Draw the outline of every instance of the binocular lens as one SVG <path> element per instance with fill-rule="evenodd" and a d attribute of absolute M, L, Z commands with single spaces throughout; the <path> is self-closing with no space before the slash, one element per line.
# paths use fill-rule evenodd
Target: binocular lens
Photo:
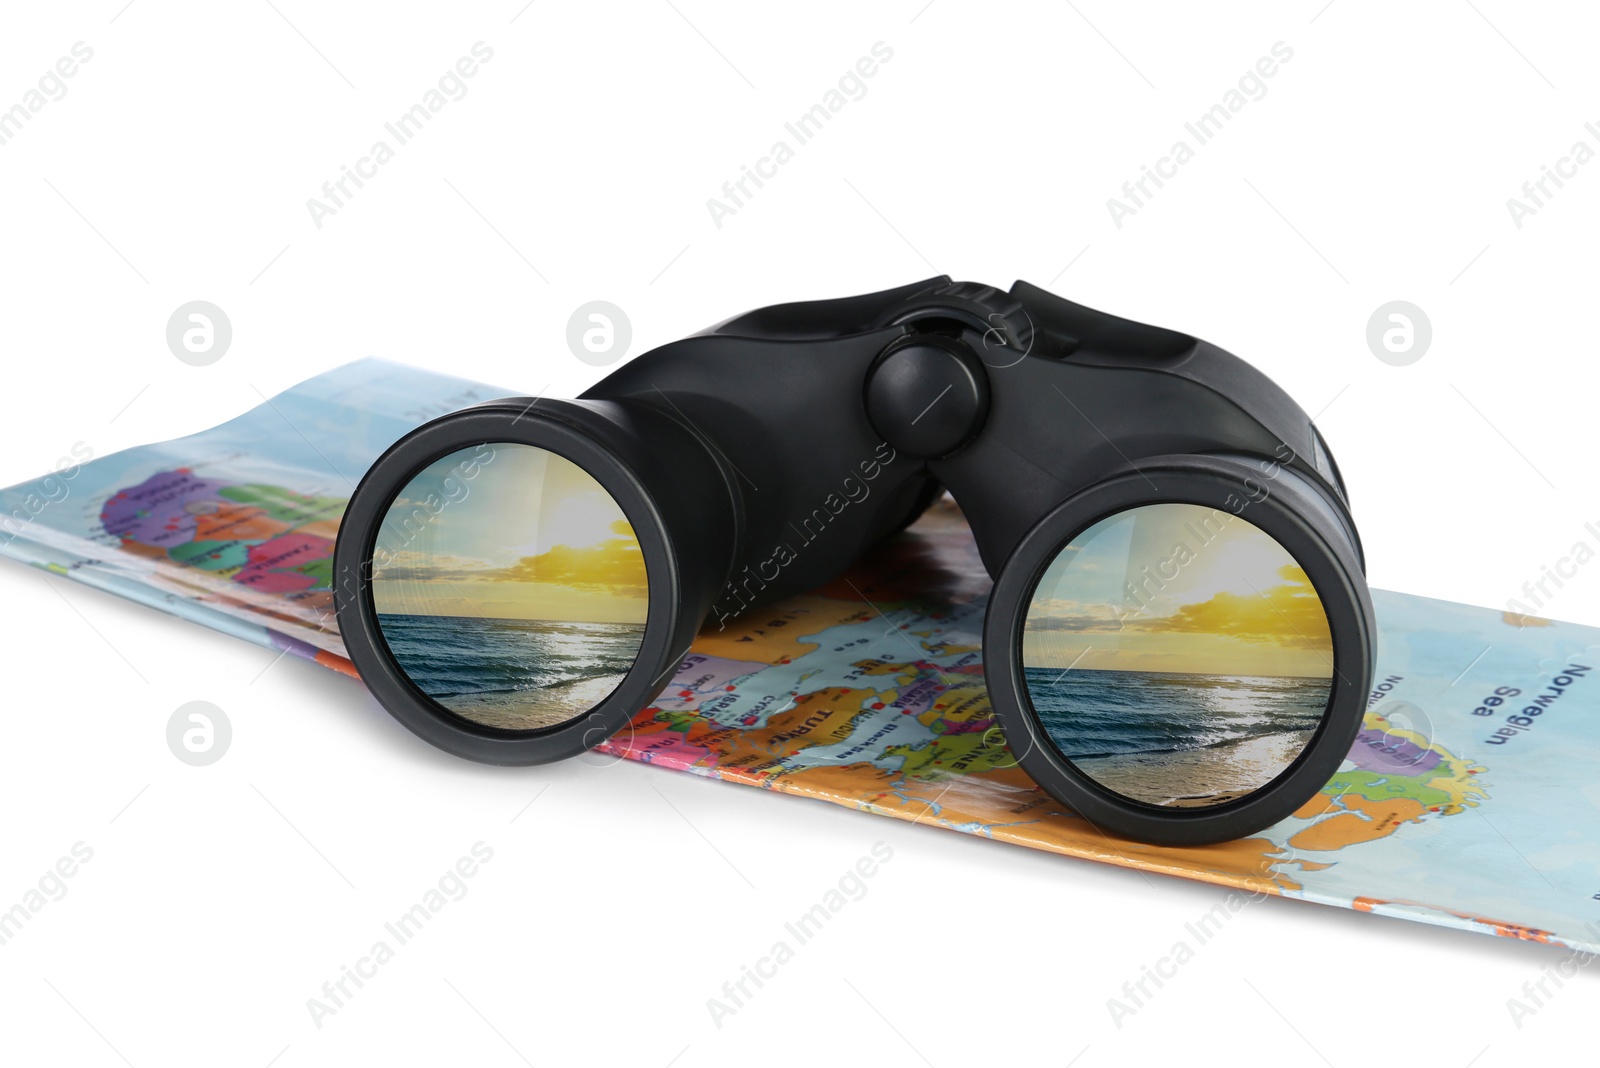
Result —
<path fill-rule="evenodd" d="M 445 455 L 416 474 L 395 496 L 383 513 L 372 551 L 371 592 L 378 628 L 395 662 L 418 690 L 452 713 L 485 727 L 531 732 L 564 724 L 606 700 L 630 671 L 643 640 L 648 602 L 646 566 L 634 530 L 619 504 L 587 471 L 557 453 L 532 445 L 502 442 L 477 445 Z"/>
<path fill-rule="evenodd" d="M 1304 569 L 1278 541 L 1250 522 L 1221 509 L 1183 503 L 1136 506 L 1104 518 L 1079 534 L 1054 557 L 1035 590 L 1024 623 L 1022 659 L 1026 692 L 1046 737 L 1080 772 L 1115 794 L 1144 805 L 1201 808 L 1235 801 L 1269 784 L 1293 764 L 1315 735 L 1329 706 L 1333 682 L 1333 647 L 1327 613 Z"/>

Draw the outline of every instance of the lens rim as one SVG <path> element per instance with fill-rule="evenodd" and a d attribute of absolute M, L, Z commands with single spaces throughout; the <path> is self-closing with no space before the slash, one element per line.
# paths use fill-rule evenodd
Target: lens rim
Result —
<path fill-rule="evenodd" d="M 677 668 L 680 657 L 673 643 L 683 605 L 676 556 L 661 510 L 633 471 L 596 437 L 583 431 L 578 403 L 514 397 L 448 415 L 423 426 L 395 444 L 368 471 L 349 502 L 335 550 L 335 599 L 340 629 L 350 658 L 376 699 L 409 730 L 441 749 L 484 763 L 519 766 L 541 764 L 576 755 L 615 735 L 658 695 Z M 526 445 L 552 451 L 580 467 L 600 484 L 620 506 L 641 545 L 648 594 L 645 629 L 632 667 L 605 701 L 564 723 L 527 732 L 493 727 L 467 719 L 423 693 L 400 666 L 384 638 L 373 603 L 371 573 L 372 554 L 383 519 L 395 497 L 425 468 L 445 457 L 484 444 Z"/>
<path fill-rule="evenodd" d="M 1334 507 L 1310 482 L 1283 468 L 1268 480 L 1255 458 L 1203 454 L 1153 458 L 1085 489 L 1056 506 L 1025 535 L 1003 567 L 992 594 L 985 625 L 984 660 L 991 701 L 1017 763 L 1043 789 L 1103 830 L 1160 845 L 1201 845 L 1249 836 L 1287 817 L 1319 791 L 1346 757 L 1363 721 L 1373 671 L 1375 623 L 1362 568 L 1346 533 L 1333 519 L 1343 508 Z M 1064 547 L 1101 520 L 1133 508 L 1164 503 L 1184 503 L 1232 511 L 1276 540 L 1304 568 L 1326 611 L 1333 645 L 1333 679 L 1327 708 L 1315 733 L 1295 761 L 1270 782 L 1243 798 L 1206 808 L 1167 809 L 1143 803 L 1109 790 L 1077 767 L 1057 749 L 1036 717 L 1023 674 L 1021 635 L 1034 594 L 1050 564 Z M 1233 511 L 1246 478 L 1268 485 L 1268 496 Z"/>

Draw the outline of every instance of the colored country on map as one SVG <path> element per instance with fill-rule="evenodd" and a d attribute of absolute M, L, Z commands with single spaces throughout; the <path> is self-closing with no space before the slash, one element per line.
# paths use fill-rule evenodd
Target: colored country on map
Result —
<path fill-rule="evenodd" d="M 175 563 L 218 574 L 260 593 L 287 595 L 329 590 L 332 582 L 332 557 L 340 517 L 347 502 L 344 498 L 303 494 L 268 485 L 231 483 L 201 477 L 188 467 L 155 473 L 137 485 L 116 491 L 103 505 L 100 518 L 103 530 L 121 540 L 125 549 L 147 556 L 163 557 Z"/>
<path fill-rule="evenodd" d="M 188 467 L 171 471 L 158 472 L 136 486 L 121 490 L 109 498 L 101 510 L 101 523 L 106 532 L 128 542 L 166 549 L 192 541 L 197 527 L 197 513 L 190 508 L 219 500 L 226 483 L 197 477 Z"/>
<path fill-rule="evenodd" d="M 1296 813 L 1295 818 L 1309 822 L 1288 839 L 1290 848 L 1317 851 L 1330 851 L 1392 835 L 1404 824 L 1454 815 L 1487 799 L 1487 792 L 1479 777 L 1488 769 L 1472 761 L 1460 759 L 1420 733 L 1395 727 L 1379 711 L 1369 712 L 1347 763 L 1352 765 L 1333 776 L 1323 790 Z"/>

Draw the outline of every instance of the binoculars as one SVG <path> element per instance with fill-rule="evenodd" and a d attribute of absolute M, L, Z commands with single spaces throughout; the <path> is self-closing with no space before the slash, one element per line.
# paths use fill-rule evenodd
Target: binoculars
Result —
<path fill-rule="evenodd" d="M 571 756 L 612 736 L 652 702 L 676 673 L 697 632 L 834 579 L 871 546 L 903 529 L 946 490 L 961 507 L 994 586 L 987 605 L 982 652 L 989 696 L 1012 755 L 1040 787 L 1104 831 L 1152 843 L 1199 844 L 1249 835 L 1289 815 L 1337 771 L 1359 730 L 1372 678 L 1375 628 L 1359 540 L 1334 458 L 1306 413 L 1262 373 L 1208 342 L 1090 310 L 1020 281 L 1007 291 L 941 277 L 870 295 L 762 307 L 636 357 L 576 399 L 508 398 L 442 416 L 397 441 L 366 474 L 349 505 L 335 552 L 337 617 L 352 660 L 377 699 L 410 730 L 451 753 L 494 764 L 535 764 Z"/>

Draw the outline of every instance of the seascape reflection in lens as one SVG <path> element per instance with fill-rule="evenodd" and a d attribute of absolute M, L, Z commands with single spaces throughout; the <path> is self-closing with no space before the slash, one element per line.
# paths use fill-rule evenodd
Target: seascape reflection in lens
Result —
<path fill-rule="evenodd" d="M 1101 520 L 1080 534 L 1053 559 L 1033 595 L 1024 627 L 1023 658 L 1026 685 L 1036 716 L 1050 740 L 1079 770 L 1113 793 L 1151 805 L 1198 808 L 1232 801 L 1265 786 L 1287 768 L 1308 744 L 1326 711 L 1332 684 L 1332 645 L 1326 613 L 1304 570 L 1276 540 L 1246 520 L 1224 511 L 1190 504 L 1167 503 L 1136 507 Z"/>
<path fill-rule="evenodd" d="M 637 537 L 617 502 L 590 474 L 560 455 L 527 444 L 489 443 L 455 452 L 429 465 L 401 490 L 387 510 L 374 546 L 371 590 L 382 635 L 397 664 L 423 693 L 462 718 L 493 727 L 524 731 L 556 726 L 588 711 L 611 694 L 632 666 L 642 641 L 647 605 L 646 571 Z"/>

